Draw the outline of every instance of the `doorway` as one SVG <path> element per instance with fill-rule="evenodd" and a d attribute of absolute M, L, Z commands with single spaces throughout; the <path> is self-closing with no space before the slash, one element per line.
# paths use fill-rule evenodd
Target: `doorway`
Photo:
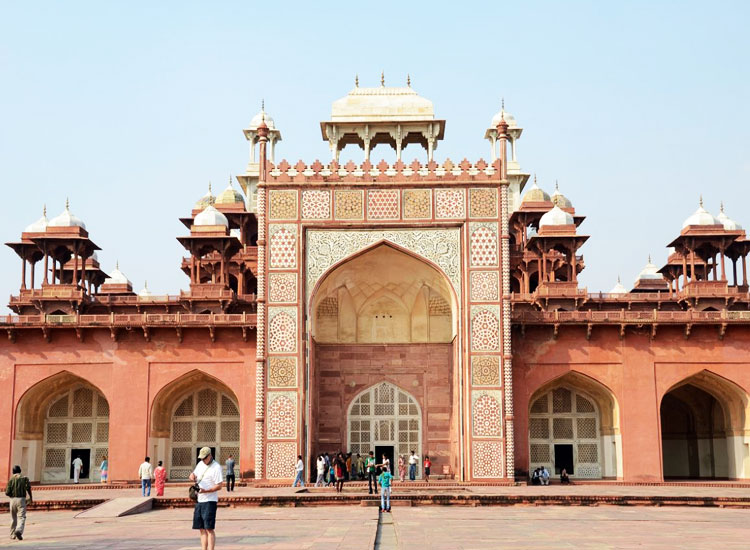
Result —
<path fill-rule="evenodd" d="M 394 451 L 394 446 L 390 445 L 386 445 L 382 446 L 375 446 L 376 463 L 380 464 L 384 462 L 382 458 L 384 454 L 390 462 L 390 470 L 392 474 L 394 470 L 394 460 L 395 456 Z"/>
<path fill-rule="evenodd" d="M 80 473 L 80 479 L 84 479 L 89 478 L 90 474 L 91 456 L 91 449 L 75 449 L 71 449 L 69 479 L 74 480 L 74 471 L 73 462 L 76 458 L 80 458 L 82 462 L 82 467 Z"/>
<path fill-rule="evenodd" d="M 572 444 L 554 444 L 554 460 L 555 474 L 559 475 L 562 471 L 562 469 L 565 469 L 569 475 L 574 475 L 573 446 Z"/>

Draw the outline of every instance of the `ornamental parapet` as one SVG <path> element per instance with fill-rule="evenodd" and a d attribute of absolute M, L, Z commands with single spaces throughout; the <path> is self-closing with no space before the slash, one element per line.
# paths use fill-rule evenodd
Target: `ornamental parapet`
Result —
<path fill-rule="evenodd" d="M 513 322 L 523 324 L 581 324 L 590 323 L 613 324 L 640 324 L 657 323 L 671 324 L 704 323 L 713 324 L 725 322 L 743 324 L 750 323 L 750 311 L 733 311 L 729 310 L 715 311 L 661 311 L 654 309 L 645 311 L 620 310 L 606 311 L 587 310 L 583 311 L 515 311 L 512 315 Z"/>
<path fill-rule="evenodd" d="M 303 183 L 335 184 L 342 183 L 378 183 L 411 184 L 427 181 L 432 183 L 465 181 L 476 182 L 500 181 L 500 161 L 498 160 L 490 164 L 480 158 L 475 164 L 465 159 L 456 165 L 449 159 L 441 164 L 433 161 L 423 164 L 415 160 L 408 165 L 400 161 L 393 164 L 381 160 L 376 166 L 367 161 L 357 165 L 352 161 L 340 166 L 336 161 L 324 165 L 319 160 L 309 165 L 300 160 L 293 167 L 285 159 L 276 165 L 268 161 L 266 184 Z"/>

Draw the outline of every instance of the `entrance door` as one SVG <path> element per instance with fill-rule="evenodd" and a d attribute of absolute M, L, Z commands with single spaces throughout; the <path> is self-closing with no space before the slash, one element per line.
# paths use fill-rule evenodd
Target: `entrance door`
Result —
<path fill-rule="evenodd" d="M 74 447 L 71 451 L 69 479 L 74 479 L 74 471 L 73 462 L 78 456 L 82 462 L 82 466 L 80 474 L 81 479 L 89 478 L 90 474 L 91 456 L 91 449 L 75 449 Z"/>
<path fill-rule="evenodd" d="M 391 467 L 389 468 L 392 474 L 394 470 L 394 461 L 395 455 L 394 450 L 394 446 L 390 446 L 376 446 L 375 449 L 376 459 L 376 463 L 380 464 L 384 462 L 383 455 L 384 455 L 389 459 Z"/>
<path fill-rule="evenodd" d="M 574 475 L 573 446 L 572 444 L 554 444 L 554 458 L 555 474 L 560 474 L 563 468 L 565 469 L 569 475 Z"/>

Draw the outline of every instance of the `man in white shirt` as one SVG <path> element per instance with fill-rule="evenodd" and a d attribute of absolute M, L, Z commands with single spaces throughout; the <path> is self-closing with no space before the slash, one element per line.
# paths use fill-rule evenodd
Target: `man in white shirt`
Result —
<path fill-rule="evenodd" d="M 315 487 L 322 486 L 324 485 L 324 480 L 326 468 L 326 463 L 324 457 L 321 455 L 319 455 L 316 462 L 317 476 Z"/>
<path fill-rule="evenodd" d="M 304 463 L 301 455 L 298 455 L 298 460 L 295 467 L 296 471 L 296 476 L 292 487 L 296 487 L 299 482 L 303 488 L 305 486 L 304 479 Z"/>
<path fill-rule="evenodd" d="M 419 462 L 419 457 L 412 449 L 409 459 L 409 477 L 411 481 L 415 481 L 416 477 L 416 472 L 417 466 Z"/>
<path fill-rule="evenodd" d="M 198 485 L 199 489 L 193 517 L 193 529 L 200 529 L 201 550 L 214 550 L 215 542 L 215 523 L 218 500 L 218 492 L 221 488 L 223 483 L 222 467 L 214 460 L 209 447 L 203 447 L 199 452 L 199 461 L 194 471 L 188 478 Z"/>
<path fill-rule="evenodd" d="M 141 481 L 142 489 L 142 497 L 150 496 L 151 487 L 153 475 L 153 471 L 150 462 L 150 457 L 146 456 L 144 462 L 140 465 L 138 474 Z"/>
<path fill-rule="evenodd" d="M 74 483 L 78 484 L 79 482 L 80 473 L 83 465 L 83 463 L 80 457 L 76 457 L 73 461 L 72 463 L 74 471 Z"/>

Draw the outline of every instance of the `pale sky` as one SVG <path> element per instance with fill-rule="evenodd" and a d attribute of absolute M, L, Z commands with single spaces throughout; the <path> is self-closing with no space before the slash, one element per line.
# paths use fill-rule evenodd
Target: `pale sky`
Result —
<path fill-rule="evenodd" d="M 17 240 L 24 227 L 39 218 L 46 202 L 50 219 L 61 212 L 68 196 L 72 212 L 85 221 L 106 272 L 118 262 L 138 291 L 147 279 L 152 293 L 175 294 L 189 282 L 178 266 L 185 252 L 174 238 L 187 232 L 177 218 L 188 214 L 211 180 L 217 193 L 225 187 L 229 174 L 244 173 L 249 149 L 242 132 L 264 99 L 283 136 L 276 158 L 328 161 L 330 153 L 320 134 L 319 121 L 329 118 L 331 102 L 350 91 L 356 73 L 362 86 L 377 86 L 383 69 L 387 85 L 403 85 L 409 72 L 414 90 L 434 103 L 437 118 L 447 119 L 445 140 L 438 145 L 436 161 L 489 158 L 489 145 L 482 137 L 502 98 L 525 132 L 518 144 L 518 158 L 524 171 L 537 174 L 540 186 L 551 193 L 556 179 L 585 221 L 579 231 L 592 237 L 582 250 L 587 264 L 580 281 L 592 291 L 610 290 L 619 274 L 628 289 L 650 253 L 660 267 L 666 259 L 666 244 L 675 237 L 703 194 L 705 206 L 716 215 L 723 199 L 728 215 L 750 228 L 750 43 L 748 2 L 341 2 L 3 2 L 0 6 L 0 184 L 4 201 L 0 232 L 3 242 Z M 6 246 L 0 254 L 0 303 L 20 287 L 20 259 Z M 361 151 L 347 148 L 346 157 L 362 160 Z"/>

